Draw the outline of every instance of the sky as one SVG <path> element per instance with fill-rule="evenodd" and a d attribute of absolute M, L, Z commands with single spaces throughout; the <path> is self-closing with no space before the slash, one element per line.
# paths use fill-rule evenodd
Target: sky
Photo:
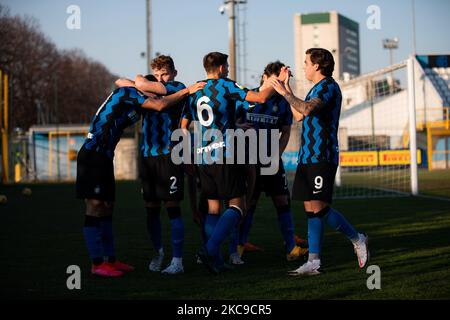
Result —
<path fill-rule="evenodd" d="M 412 11 L 412 0 L 320 0 L 315 1 L 293 0 L 248 0 L 246 14 L 247 82 L 249 86 L 255 85 L 266 64 L 278 59 L 290 66 L 294 67 L 294 47 L 293 16 L 297 13 L 327 12 L 333 10 L 359 23 L 362 74 L 389 65 L 389 52 L 382 47 L 382 38 L 399 37 L 399 47 L 394 53 L 394 62 L 406 59 L 413 52 Z M 39 22 L 42 30 L 60 49 L 80 48 L 91 58 L 101 62 L 112 72 L 120 76 L 132 78 L 137 74 L 146 74 L 146 59 L 141 57 L 141 52 L 146 50 L 146 0 L 0 0 L 0 3 L 9 7 L 11 14 L 34 16 Z M 190 84 L 205 77 L 202 62 L 203 55 L 211 51 L 228 52 L 228 16 L 220 14 L 219 9 L 224 0 L 152 0 L 152 35 L 153 55 L 157 52 L 171 55 L 174 59 L 178 73 L 177 80 Z M 450 54 L 450 16 L 450 0 L 415 0 L 416 42 L 416 53 L 421 54 L 439 53 Z M 78 5 L 81 11 L 81 29 L 70 30 L 65 26 L 70 14 L 65 11 L 71 5 Z M 365 23 L 371 15 L 366 11 L 371 4 L 380 7 L 380 29 L 370 30 Z"/>

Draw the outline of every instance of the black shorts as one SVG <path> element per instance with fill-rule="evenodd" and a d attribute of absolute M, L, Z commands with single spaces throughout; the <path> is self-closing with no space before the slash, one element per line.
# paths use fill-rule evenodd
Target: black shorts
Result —
<path fill-rule="evenodd" d="M 272 196 L 289 195 L 289 191 L 285 172 L 284 165 L 281 159 L 280 159 L 277 173 L 270 175 L 261 175 L 261 166 L 259 165 L 256 166 L 256 171 L 255 190 L 253 196 L 258 197 L 263 190 L 267 196 L 274 197 Z"/>
<path fill-rule="evenodd" d="M 246 183 L 244 167 L 243 165 L 235 164 L 211 164 L 209 165 L 199 165 L 198 170 L 201 186 L 201 191 L 207 199 L 218 200 L 229 200 L 235 198 L 243 197 L 246 192 Z"/>
<path fill-rule="evenodd" d="M 332 199 L 334 183 L 337 167 L 336 165 L 328 163 L 320 163 L 316 164 L 298 164 L 292 192 L 292 199 L 306 201 L 314 200 L 318 200 L 326 202 L 330 204 L 332 203 Z"/>
<path fill-rule="evenodd" d="M 184 172 L 183 165 L 176 165 L 172 162 L 170 153 L 166 155 L 148 157 L 141 157 L 140 162 L 140 176 L 142 184 L 142 191 L 144 200 L 149 202 L 158 201 L 179 201 L 183 200 L 184 192 Z"/>
<path fill-rule="evenodd" d="M 94 199 L 112 202 L 115 200 L 115 184 L 113 160 L 104 154 L 91 150 L 87 149 L 83 146 L 78 153 L 77 160 L 76 197 L 82 199 Z"/>

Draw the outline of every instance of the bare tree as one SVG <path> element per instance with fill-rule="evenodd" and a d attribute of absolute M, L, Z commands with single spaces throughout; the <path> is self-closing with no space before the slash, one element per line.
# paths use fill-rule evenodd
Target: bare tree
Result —
<path fill-rule="evenodd" d="M 38 123 L 38 105 L 42 114 L 39 120 L 51 123 L 85 123 L 89 121 L 93 113 L 111 89 L 115 77 L 101 63 L 92 61 L 79 49 L 59 51 L 53 43 L 41 32 L 38 22 L 32 17 L 11 16 L 8 9 L 0 4 L 0 59 L 0 69 L 9 74 L 11 81 L 11 91 L 13 103 L 11 117 L 11 128 L 18 127 L 25 129 L 34 124 Z"/>

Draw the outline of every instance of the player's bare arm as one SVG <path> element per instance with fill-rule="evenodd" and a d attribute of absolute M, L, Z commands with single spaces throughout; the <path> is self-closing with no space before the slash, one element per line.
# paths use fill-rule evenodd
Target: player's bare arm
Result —
<path fill-rule="evenodd" d="M 190 124 L 190 120 L 189 120 L 185 118 L 184 117 L 181 121 L 180 128 L 186 130 L 188 130 Z"/>
<path fill-rule="evenodd" d="M 115 81 L 115 85 L 118 87 L 134 87 L 136 88 L 135 82 L 129 79 L 125 78 L 120 78 Z"/>
<path fill-rule="evenodd" d="M 143 108 L 151 109 L 153 110 L 160 111 L 165 109 L 176 104 L 188 95 L 195 93 L 199 90 L 203 89 L 206 84 L 205 82 L 199 82 L 168 96 L 159 97 L 157 98 L 153 98 L 149 97 L 142 105 Z"/>
<path fill-rule="evenodd" d="M 117 80 L 116 79 L 115 83 L 117 87 L 133 87 L 139 90 L 135 85 L 134 81 L 131 80 L 126 78 L 121 78 Z M 152 92 L 146 91 L 142 91 L 140 90 L 145 95 L 150 98 L 152 98 L 156 99 L 158 96 Z"/>
<path fill-rule="evenodd" d="M 295 97 L 295 96 L 289 93 L 287 93 L 284 97 L 288 102 L 291 106 L 293 108 L 304 116 L 307 116 L 312 113 L 320 109 L 323 105 L 322 101 L 318 98 L 313 98 L 309 101 L 307 102 Z"/>
<path fill-rule="evenodd" d="M 252 91 L 248 91 L 245 100 L 249 102 L 262 103 L 264 103 L 268 101 L 272 96 L 275 92 L 274 88 L 270 87 L 268 88 L 263 90 L 259 92 Z"/>
<path fill-rule="evenodd" d="M 291 111 L 293 115 L 294 119 L 296 122 L 300 122 L 304 119 L 304 115 L 299 112 L 291 106 Z"/>
<path fill-rule="evenodd" d="M 286 89 L 285 84 L 277 79 L 271 79 L 271 83 L 274 89 L 286 99 L 293 109 L 306 116 L 318 110 L 323 107 L 322 101 L 318 98 L 313 98 L 309 101 L 304 101 L 296 97 Z"/>
<path fill-rule="evenodd" d="M 264 103 L 271 98 L 276 91 L 272 87 L 268 87 L 267 89 L 262 90 L 259 92 L 250 91 L 247 93 L 246 100 L 250 102 L 263 103 Z M 290 75 L 291 77 L 290 71 L 288 67 L 283 67 L 278 77 L 274 75 L 268 78 L 270 79 L 267 80 L 277 79 L 283 82 L 287 80 L 288 82 Z M 290 86 L 289 89 L 290 91 Z"/>
<path fill-rule="evenodd" d="M 148 80 L 143 76 L 141 75 L 136 75 L 134 83 L 135 81 L 136 88 L 137 88 L 142 91 L 151 92 L 159 95 L 163 95 L 167 94 L 167 91 L 165 87 L 162 83 Z"/>
<path fill-rule="evenodd" d="M 287 92 L 293 95 L 293 92 L 290 86 L 289 80 L 292 75 L 291 71 L 290 71 L 289 67 L 283 67 L 278 78 L 278 79 L 284 83 L 285 88 Z M 299 112 L 291 106 L 291 111 L 293 115 L 295 121 L 298 122 L 302 121 L 304 119 L 304 115 Z"/>
<path fill-rule="evenodd" d="M 152 91 L 142 90 L 137 87 L 135 81 L 125 78 L 120 78 L 114 82 L 117 87 L 133 87 L 139 90 L 144 93 L 147 97 L 154 98 L 158 97 L 155 95 L 157 94 L 159 94 Z M 148 87 L 148 89 L 153 89 L 150 87 Z"/>

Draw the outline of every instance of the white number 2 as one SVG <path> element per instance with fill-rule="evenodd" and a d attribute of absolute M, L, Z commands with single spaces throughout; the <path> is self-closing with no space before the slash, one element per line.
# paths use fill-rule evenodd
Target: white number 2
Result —
<path fill-rule="evenodd" d="M 211 101 L 210 100 L 207 96 L 202 96 L 197 102 L 197 114 L 201 125 L 207 127 L 211 125 L 213 121 L 214 117 L 213 115 L 213 111 L 210 105 L 207 104 Z M 203 109 L 207 111 L 207 119 L 205 120 L 202 113 Z"/>
<path fill-rule="evenodd" d="M 316 176 L 314 180 L 315 188 L 316 189 L 321 189 L 323 186 L 323 178 L 320 176 Z"/>
<path fill-rule="evenodd" d="M 173 181 L 170 187 L 171 190 L 176 190 L 177 188 L 176 184 L 177 182 L 177 178 L 175 176 L 171 176 L 170 179 L 172 181 Z"/>

